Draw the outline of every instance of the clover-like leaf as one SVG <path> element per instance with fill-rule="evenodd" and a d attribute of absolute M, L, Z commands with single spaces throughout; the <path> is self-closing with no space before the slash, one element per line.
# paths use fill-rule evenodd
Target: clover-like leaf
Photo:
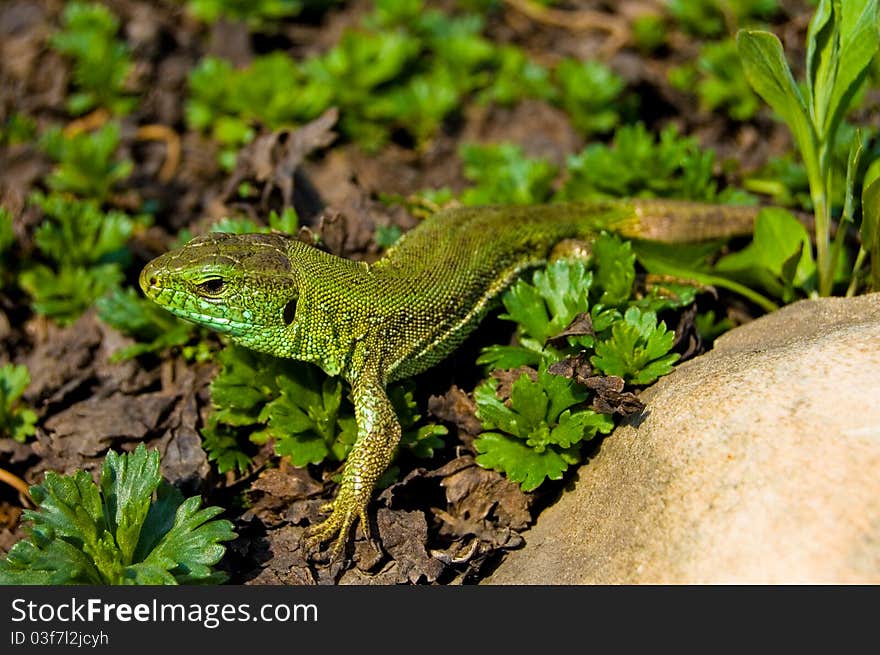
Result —
<path fill-rule="evenodd" d="M 482 466 L 502 471 L 512 480 L 519 483 L 524 491 L 531 491 L 537 488 L 547 479 L 554 480 L 560 479 L 569 466 L 578 462 L 580 458 L 575 449 L 558 450 L 549 448 L 539 452 L 532 448 L 522 441 L 503 434 L 492 432 L 484 432 L 475 440 L 474 445 L 478 452 L 476 462 Z"/>
<path fill-rule="evenodd" d="M 666 329 L 665 322 L 657 323 L 656 315 L 649 311 L 642 311 L 636 307 L 629 307 L 623 318 L 612 325 L 610 338 L 603 340 L 596 344 L 595 353 L 590 359 L 591 363 L 604 374 L 618 376 L 635 384 L 647 384 L 670 372 L 673 364 L 679 358 L 678 354 L 669 352 L 674 342 L 674 333 Z"/>
<path fill-rule="evenodd" d="M 477 415 L 487 432 L 482 433 L 474 443 L 480 455 L 476 458 L 479 464 L 502 472 L 521 484 L 524 490 L 533 490 L 546 479 L 558 479 L 570 464 L 579 461 L 578 444 L 601 433 L 608 433 L 613 427 L 613 420 L 608 416 L 597 414 L 591 410 L 575 407 L 587 398 L 585 389 L 564 376 L 551 374 L 542 368 L 535 377 L 524 372 L 510 384 L 510 399 L 506 402 L 497 396 L 495 380 L 488 380 L 477 387 L 474 396 L 477 406 Z"/>

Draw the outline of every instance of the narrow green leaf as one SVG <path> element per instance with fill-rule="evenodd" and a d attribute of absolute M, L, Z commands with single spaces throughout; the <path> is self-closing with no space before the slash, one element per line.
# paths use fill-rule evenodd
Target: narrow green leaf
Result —
<path fill-rule="evenodd" d="M 133 562 L 142 562 L 173 526 L 177 509 L 184 501 L 183 494 L 175 487 L 162 479 L 156 492 L 156 500 L 151 505 L 142 526 L 137 547 L 132 558 Z"/>
<path fill-rule="evenodd" d="M 877 0 L 847 0 L 834 3 L 835 14 L 839 12 L 839 48 L 836 70 L 825 119 L 821 126 L 825 138 L 831 141 L 853 98 L 867 75 L 870 64 L 880 46 L 880 35 L 878 31 Z"/>
<path fill-rule="evenodd" d="M 832 52 L 836 47 L 832 0 L 820 0 L 808 27 L 806 60 L 807 70 L 806 80 L 808 96 L 814 125 L 822 125 L 827 111 L 836 70 L 832 65 L 834 59 Z"/>
<path fill-rule="evenodd" d="M 476 361 L 477 365 L 487 365 L 491 370 L 517 368 L 525 365 L 536 366 L 542 361 L 541 353 L 522 346 L 508 346 L 495 344 L 483 348 Z"/>
<path fill-rule="evenodd" d="M 755 224 L 753 241 L 745 248 L 722 258 L 716 265 L 716 271 L 734 276 L 743 281 L 762 286 L 769 292 L 786 300 L 791 300 L 791 284 L 807 293 L 816 287 L 816 265 L 812 255 L 810 236 L 805 227 L 791 213 L 779 208 L 765 208 L 758 214 Z M 786 287 L 786 281 L 792 283 Z M 793 277 L 787 274 L 793 272 Z"/>
<path fill-rule="evenodd" d="M 792 131 L 800 150 L 811 179 L 818 179 L 818 162 L 816 156 L 816 138 L 805 102 L 784 56 L 782 45 L 778 38 L 771 33 L 759 30 L 740 30 L 737 35 L 737 47 L 741 57 L 747 78 L 754 89 L 783 119 Z"/>
<path fill-rule="evenodd" d="M 862 247 L 870 257 L 871 286 L 875 291 L 880 290 L 880 159 L 875 159 L 869 166 L 864 178 L 862 196 L 862 220 L 860 228 Z"/>
<path fill-rule="evenodd" d="M 847 163 L 845 187 L 844 207 L 841 219 L 843 223 L 851 223 L 854 221 L 856 176 L 860 168 L 861 157 L 864 150 L 864 137 L 861 129 L 857 129 L 848 154 Z M 842 240 L 845 230 L 840 229 L 838 238 Z"/>

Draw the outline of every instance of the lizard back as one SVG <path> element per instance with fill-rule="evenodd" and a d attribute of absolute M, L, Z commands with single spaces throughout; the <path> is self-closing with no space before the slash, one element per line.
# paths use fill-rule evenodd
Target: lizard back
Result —
<path fill-rule="evenodd" d="M 383 367 L 387 380 L 403 378 L 425 370 L 450 354 L 478 324 L 495 300 L 523 271 L 545 263 L 553 248 L 562 240 L 573 238 L 588 240 L 605 229 L 626 237 L 683 242 L 750 233 L 756 209 L 664 200 L 618 201 L 614 200 L 550 205 L 459 208 L 437 213 L 403 236 L 399 242 L 370 267 L 376 289 L 381 289 L 382 304 L 375 309 L 383 315 L 374 335 L 380 342 L 397 344 Z"/>

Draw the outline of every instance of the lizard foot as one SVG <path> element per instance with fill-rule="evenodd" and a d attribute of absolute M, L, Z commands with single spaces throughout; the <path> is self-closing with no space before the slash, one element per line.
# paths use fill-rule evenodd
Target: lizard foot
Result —
<path fill-rule="evenodd" d="M 365 502 L 358 498 L 356 493 L 347 490 L 343 487 L 334 501 L 322 507 L 320 511 L 331 513 L 328 517 L 320 523 L 309 528 L 306 538 L 306 546 L 308 550 L 314 552 L 326 541 L 336 538 L 331 550 L 331 561 L 336 561 L 344 552 L 352 529 L 359 520 L 368 541 L 372 542 L 367 511 L 368 497 Z"/>

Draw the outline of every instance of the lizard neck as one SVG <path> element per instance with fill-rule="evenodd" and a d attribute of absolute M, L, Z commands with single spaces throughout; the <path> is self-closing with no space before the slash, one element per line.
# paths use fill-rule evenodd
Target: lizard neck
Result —
<path fill-rule="evenodd" d="M 376 301 L 372 274 L 367 264 L 338 257 L 293 240 L 289 249 L 289 256 L 296 270 L 299 293 L 295 315 L 285 335 L 283 346 L 267 349 L 272 354 L 314 363 L 330 375 L 340 375 L 350 380 L 365 367 L 364 346 L 369 330 L 370 318 L 369 309 Z"/>

